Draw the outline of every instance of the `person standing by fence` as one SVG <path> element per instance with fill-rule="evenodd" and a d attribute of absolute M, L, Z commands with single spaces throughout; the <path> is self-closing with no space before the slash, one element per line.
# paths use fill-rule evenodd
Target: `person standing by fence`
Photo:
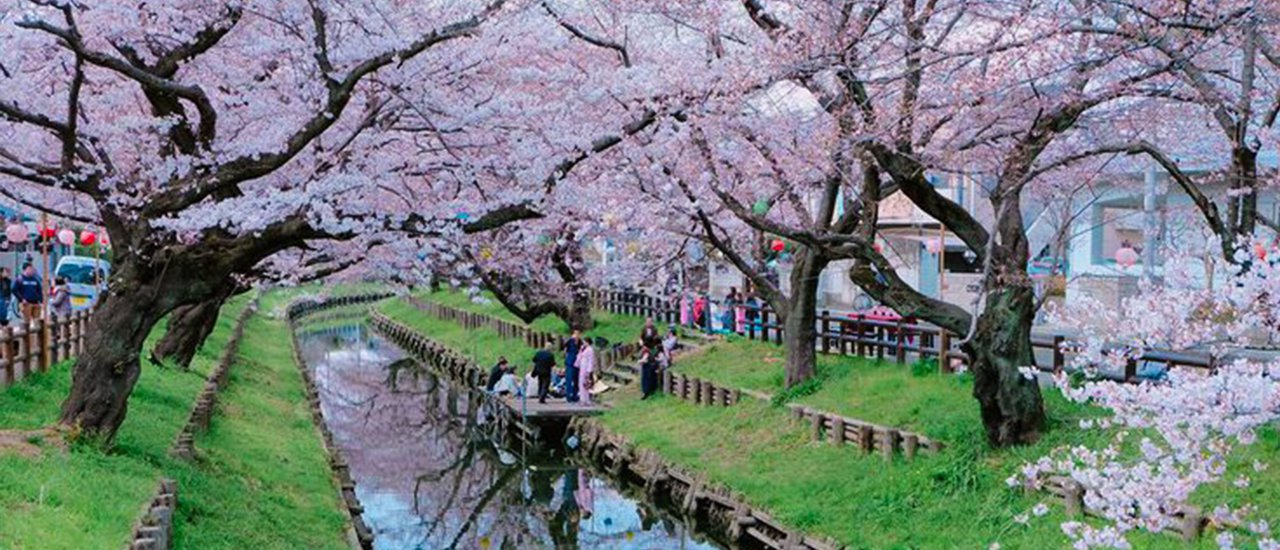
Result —
<path fill-rule="evenodd" d="M 550 349 L 552 344 L 548 344 L 545 348 L 538 351 L 534 354 L 532 361 L 533 364 L 532 373 L 537 379 L 537 395 L 539 403 L 545 404 L 546 400 L 551 384 L 552 371 L 555 364 L 555 359 L 553 354 Z"/>
<path fill-rule="evenodd" d="M 55 285 L 52 290 L 50 303 L 51 313 L 61 319 L 70 317 L 72 313 L 72 309 L 69 289 L 65 278 L 58 276 L 55 280 Z"/>
<path fill-rule="evenodd" d="M 0 327 L 8 327 L 13 296 L 13 285 L 8 268 L 0 268 Z"/>
<path fill-rule="evenodd" d="M 23 320 L 28 323 L 40 318 L 42 313 L 44 297 L 42 283 L 39 275 L 32 264 L 28 263 L 24 265 L 22 273 L 13 284 L 13 293 L 20 303 Z"/>
<path fill-rule="evenodd" d="M 641 387 L 643 395 L 642 399 L 647 399 L 657 388 L 657 379 L 658 362 L 662 351 L 662 339 L 655 326 L 652 318 L 647 318 L 640 337 L 641 354 L 640 358 L 641 366 Z"/>
<path fill-rule="evenodd" d="M 561 347 L 565 355 L 565 380 L 564 389 L 566 402 L 573 403 L 579 401 L 579 369 L 576 363 L 583 344 L 583 339 L 580 331 L 575 329 L 570 337 L 564 341 Z"/>
<path fill-rule="evenodd" d="M 592 401 L 591 390 L 593 386 L 593 382 L 595 367 L 595 355 L 594 348 L 590 339 L 583 339 L 581 348 L 578 353 L 575 364 L 578 377 L 576 390 L 581 403 L 585 405 L 591 405 Z"/>

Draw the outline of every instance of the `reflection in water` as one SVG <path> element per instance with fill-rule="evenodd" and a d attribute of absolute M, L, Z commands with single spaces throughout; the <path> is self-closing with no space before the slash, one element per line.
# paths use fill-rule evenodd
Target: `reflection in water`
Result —
<path fill-rule="evenodd" d="M 349 460 L 359 496 L 379 549 L 477 548 L 482 549 L 566 548 L 623 548 L 628 549 L 715 548 L 708 543 L 695 542 L 682 524 L 660 517 L 651 507 L 623 496 L 606 481 L 559 458 L 529 455 L 495 446 L 496 435 L 476 400 L 403 356 L 402 351 L 356 324 L 338 328 L 299 333 L 303 355 L 319 386 L 323 411 L 335 440 Z"/>

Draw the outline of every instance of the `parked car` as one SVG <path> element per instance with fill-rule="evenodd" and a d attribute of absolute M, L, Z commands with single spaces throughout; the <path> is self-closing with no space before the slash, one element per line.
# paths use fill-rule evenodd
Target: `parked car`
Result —
<path fill-rule="evenodd" d="M 55 272 L 55 276 L 65 278 L 70 288 L 72 308 L 78 310 L 91 308 L 96 303 L 101 291 L 106 289 L 111 270 L 110 262 L 92 257 L 78 256 L 65 256 L 59 260 Z"/>

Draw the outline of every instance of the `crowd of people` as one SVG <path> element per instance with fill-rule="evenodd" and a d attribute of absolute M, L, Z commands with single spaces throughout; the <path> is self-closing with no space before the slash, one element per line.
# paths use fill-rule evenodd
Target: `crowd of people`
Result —
<path fill-rule="evenodd" d="M 493 394 L 526 397 L 545 405 L 548 398 L 563 399 L 568 403 L 589 406 L 593 404 L 593 394 L 607 388 L 597 380 L 596 349 L 607 344 L 602 340 L 593 340 L 582 335 L 581 331 L 575 329 L 571 336 L 561 342 L 558 348 L 564 354 L 563 368 L 557 368 L 555 353 L 558 349 L 553 343 L 533 353 L 528 374 L 522 380 L 517 373 L 516 368 L 506 357 L 501 357 L 488 373 L 485 390 Z M 671 367 L 671 358 L 680 345 L 675 326 L 670 327 L 666 335 L 660 335 L 652 318 L 648 318 L 640 334 L 638 359 L 641 366 L 641 389 L 645 400 L 657 390 L 662 370 Z"/>
<path fill-rule="evenodd" d="M 43 317 L 45 305 L 44 281 L 31 262 L 24 264 L 17 277 L 13 278 L 7 268 L 0 268 L 0 326 L 9 326 L 12 314 L 26 324 Z M 72 306 L 69 286 L 63 277 L 56 277 L 49 296 L 48 306 L 50 315 L 57 317 L 71 316 Z"/>
<path fill-rule="evenodd" d="M 734 286 L 723 299 L 718 302 L 705 295 L 681 298 L 681 324 L 696 327 L 707 332 L 744 333 L 748 325 L 755 324 L 759 318 L 759 313 L 762 303 L 754 292 L 741 292 Z"/>

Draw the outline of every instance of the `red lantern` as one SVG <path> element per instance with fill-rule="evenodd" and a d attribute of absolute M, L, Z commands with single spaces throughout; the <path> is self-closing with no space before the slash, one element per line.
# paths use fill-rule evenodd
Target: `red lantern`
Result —
<path fill-rule="evenodd" d="M 40 238 L 46 240 L 50 240 L 55 238 L 57 231 L 56 227 L 52 223 L 46 226 L 45 226 L 40 229 L 39 234 Z"/>
<path fill-rule="evenodd" d="M 83 230 L 80 235 L 80 241 L 82 245 L 86 246 L 90 246 L 97 242 L 97 238 L 96 234 L 88 230 Z"/>
<path fill-rule="evenodd" d="M 877 253 L 883 253 L 883 247 L 881 243 L 880 242 L 877 242 L 873 243 L 873 250 Z"/>
<path fill-rule="evenodd" d="M 1254 249 L 1255 257 L 1260 261 L 1266 261 L 1267 257 L 1267 250 L 1261 242 L 1254 243 Z"/>
<path fill-rule="evenodd" d="M 784 241 L 780 240 L 774 240 L 771 245 L 771 249 L 776 252 L 780 252 L 784 250 L 786 245 L 785 245 Z"/>

